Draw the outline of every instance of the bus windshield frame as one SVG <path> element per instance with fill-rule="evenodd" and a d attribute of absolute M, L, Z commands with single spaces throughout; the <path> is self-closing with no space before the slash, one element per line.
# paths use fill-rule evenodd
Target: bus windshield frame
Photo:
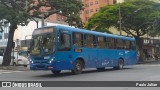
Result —
<path fill-rule="evenodd" d="M 43 55 L 43 56 L 51 54 L 55 51 L 56 45 L 56 30 L 52 27 L 49 27 L 45 28 L 37 29 L 33 32 L 32 39 L 30 49 L 31 53 L 29 54 L 37 56 L 38 55 Z"/>

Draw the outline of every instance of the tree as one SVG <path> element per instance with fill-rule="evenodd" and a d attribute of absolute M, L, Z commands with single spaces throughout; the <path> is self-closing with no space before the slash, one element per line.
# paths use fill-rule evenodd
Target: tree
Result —
<path fill-rule="evenodd" d="M 34 10 L 33 14 L 32 16 L 34 17 L 41 18 L 42 14 L 45 15 L 42 17 L 46 18 L 56 12 L 66 17 L 66 21 L 70 26 L 74 26 L 73 25 L 78 27 L 82 27 L 82 22 L 80 18 L 80 11 L 82 10 L 82 6 L 83 6 L 82 2 L 77 0 L 41 0 L 41 1 L 39 0 L 39 3 L 36 5 L 31 5 L 29 8 L 29 10 Z M 43 7 L 47 7 L 49 8 L 48 11 L 45 11 L 49 13 L 45 13 L 40 10 Z M 63 13 L 59 13 L 60 10 Z M 29 2 L 32 3 L 34 2 Z"/>
<path fill-rule="evenodd" d="M 15 30 L 17 29 L 17 25 L 27 25 L 27 24 L 29 21 L 29 19 L 34 19 L 34 17 L 38 18 L 42 18 L 42 17 L 43 13 L 45 15 L 43 17 L 46 18 L 53 14 L 54 13 L 58 13 L 59 9 L 60 10 L 64 13 L 61 14 L 76 22 L 77 26 L 79 26 L 80 19 L 78 15 L 82 7 L 82 3 L 80 1 L 74 0 L 36 0 L 40 2 L 36 5 L 32 4 L 36 1 L 34 0 L 0 0 L 0 25 L 1 27 L 1 23 L 8 23 L 10 24 L 9 29 L 8 41 L 7 46 L 4 53 L 3 61 L 2 65 L 6 66 L 9 65 L 10 65 L 11 59 L 11 54 L 13 43 L 13 39 Z M 42 7 L 46 7 L 50 8 L 48 10 L 49 13 L 45 14 L 39 9 Z M 74 13 L 74 15 L 71 15 L 71 13 Z M 55 12 L 50 12 L 50 11 L 54 11 Z M 32 12 L 34 13 L 31 13 Z"/>
<path fill-rule="evenodd" d="M 140 57 L 139 56 L 139 61 L 143 61 L 143 50 L 142 45 L 141 36 L 145 35 L 145 34 L 153 29 L 153 23 L 155 20 L 155 16 L 158 16 L 155 14 L 155 10 L 158 9 L 158 10 L 160 9 L 155 6 L 158 4 L 149 0 L 130 0 L 120 4 L 112 5 L 108 5 L 102 8 L 101 9 L 97 14 L 95 14 L 91 17 L 86 25 L 87 30 L 88 29 L 92 29 L 93 28 L 98 31 L 99 26 L 100 27 L 107 28 L 114 27 L 118 29 L 118 30 L 120 29 L 118 21 L 119 21 L 119 8 L 120 6 L 121 13 L 121 17 L 120 17 L 122 22 L 121 23 L 122 26 L 121 29 L 122 30 L 128 34 L 129 35 L 133 35 L 131 36 L 135 37 L 137 46 L 139 51 Z M 155 15 L 154 17 L 152 16 Z"/>
<path fill-rule="evenodd" d="M 150 14 L 152 15 L 153 18 L 154 16 L 153 29 L 148 32 L 150 36 L 154 37 L 155 36 L 159 36 L 160 34 L 160 11 L 159 13 L 160 7 L 160 3 L 158 3 L 153 6 L 156 8 L 154 12 L 155 13 Z M 156 1 L 157 0 L 155 0 L 155 1 Z"/>
<path fill-rule="evenodd" d="M 9 29 L 8 41 L 7 46 L 4 53 L 3 61 L 2 65 L 6 65 L 4 66 L 10 65 L 11 57 L 11 53 L 13 44 L 12 41 L 13 43 L 13 38 L 15 30 L 17 29 L 17 25 L 26 25 L 28 21 L 27 22 L 28 17 L 26 11 L 25 13 L 25 8 L 19 8 L 19 5 L 25 6 L 25 3 L 23 3 L 27 0 L 0 0 L 0 21 L 4 23 L 9 23 L 10 25 L 9 27 L 10 31 Z"/>

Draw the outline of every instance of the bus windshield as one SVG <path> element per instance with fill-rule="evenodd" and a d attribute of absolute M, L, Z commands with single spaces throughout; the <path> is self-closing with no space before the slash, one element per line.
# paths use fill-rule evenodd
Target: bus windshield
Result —
<path fill-rule="evenodd" d="M 49 29 L 44 29 L 40 31 L 38 30 L 33 33 L 33 34 L 30 51 L 31 51 L 31 55 L 47 55 L 53 53 L 55 50 L 55 32 L 53 32 L 53 29 L 51 30 L 52 32 L 47 32 L 45 31 Z M 36 33 L 37 32 L 39 33 Z"/>

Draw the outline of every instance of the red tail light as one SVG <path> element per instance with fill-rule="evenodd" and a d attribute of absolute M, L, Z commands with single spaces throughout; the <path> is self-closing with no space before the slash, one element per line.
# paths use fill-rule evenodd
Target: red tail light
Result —
<path fill-rule="evenodd" d="M 22 61 L 22 59 L 18 59 L 17 61 Z"/>

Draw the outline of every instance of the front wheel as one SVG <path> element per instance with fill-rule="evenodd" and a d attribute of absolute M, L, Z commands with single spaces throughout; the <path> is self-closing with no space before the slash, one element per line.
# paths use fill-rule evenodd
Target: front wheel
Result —
<path fill-rule="evenodd" d="M 60 74 L 61 70 L 51 70 L 52 73 L 56 75 Z"/>
<path fill-rule="evenodd" d="M 74 64 L 74 66 L 72 70 L 73 75 L 74 74 L 78 74 L 82 73 L 83 65 L 82 61 L 78 60 L 76 60 Z"/>

